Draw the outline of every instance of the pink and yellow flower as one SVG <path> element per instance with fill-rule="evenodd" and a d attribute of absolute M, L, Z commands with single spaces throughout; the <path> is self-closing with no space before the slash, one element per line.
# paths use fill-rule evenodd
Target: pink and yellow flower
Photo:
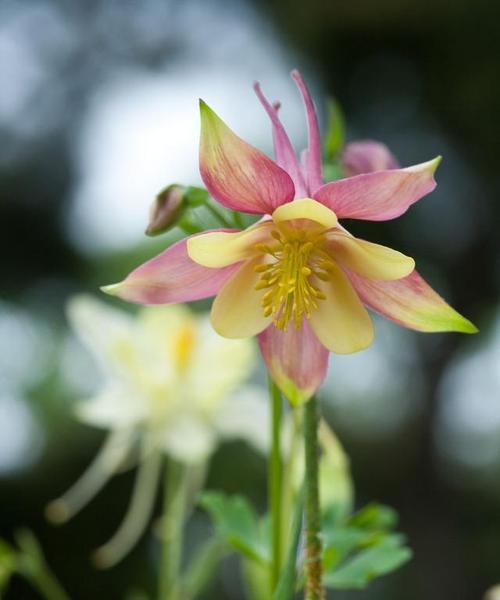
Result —
<path fill-rule="evenodd" d="M 368 347 L 373 341 L 373 326 L 367 307 L 405 327 L 428 332 L 445 331 L 476 332 L 474 325 L 451 308 L 415 271 L 413 259 L 389 248 L 353 237 L 338 221 L 343 218 L 382 221 L 398 217 L 417 201 L 435 188 L 434 174 L 441 157 L 412 167 L 386 169 L 354 176 L 325 184 L 322 175 L 320 136 L 313 102 L 299 73 L 292 74 L 304 101 L 308 128 L 308 147 L 298 159 L 278 115 L 278 107 L 268 102 L 257 83 L 254 90 L 272 121 L 276 161 L 272 160 L 237 136 L 204 102 L 200 102 L 201 118 L 200 171 L 209 193 L 223 206 L 232 210 L 263 216 L 258 222 L 245 230 L 213 230 L 184 239 L 136 269 L 121 283 L 106 287 L 105 291 L 129 301 L 145 304 L 178 303 L 216 296 L 211 313 L 212 324 L 218 333 L 229 338 L 258 337 L 261 350 L 272 376 L 292 403 L 306 401 L 320 385 L 326 373 L 329 352 L 352 353 Z"/>

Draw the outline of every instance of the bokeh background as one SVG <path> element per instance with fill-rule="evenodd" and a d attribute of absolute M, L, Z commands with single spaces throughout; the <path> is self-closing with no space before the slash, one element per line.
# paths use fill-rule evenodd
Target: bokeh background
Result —
<path fill-rule="evenodd" d="M 480 327 L 479 336 L 415 334 L 377 320 L 377 343 L 363 354 L 334 358 L 323 396 L 323 408 L 350 455 L 359 504 L 374 499 L 396 507 L 416 557 L 409 565 L 365 591 L 334 594 L 337 599 L 478 600 L 489 586 L 500 581 L 500 335 L 498 238 L 500 182 L 498 159 L 500 88 L 500 5 L 496 2 L 393 0 L 338 2 L 322 0 L 171 0 L 58 2 L 54 0 L 3 0 L 0 5 L 0 211 L 1 285 L 0 314 L 0 534 L 8 538 L 21 524 L 31 527 L 42 542 L 49 561 L 73 599 L 124 598 L 128 588 L 153 590 L 157 547 L 148 535 L 124 563 L 107 573 L 93 570 L 88 554 L 114 531 L 127 504 L 133 473 L 119 475 L 90 506 L 66 526 L 55 528 L 44 521 L 43 506 L 77 478 L 100 446 L 103 434 L 77 423 L 71 414 L 75 401 L 86 394 L 95 376 L 87 357 L 67 329 L 63 307 L 69 295 L 121 279 L 132 268 L 166 244 L 143 236 L 150 200 L 168 182 L 198 184 L 197 159 L 198 125 L 197 98 L 202 95 L 245 140 L 271 151 L 269 124 L 252 91 L 251 83 L 258 78 L 271 98 L 281 99 L 283 119 L 299 148 L 306 143 L 300 99 L 287 73 L 298 66 L 313 90 L 324 126 L 324 99 L 334 95 L 345 110 L 348 139 L 371 138 L 385 140 L 404 166 L 443 154 L 436 191 L 396 222 L 357 224 L 352 231 L 415 256 L 420 270 L 451 303 Z M 265 496 L 265 462 L 246 447 L 237 443 L 222 447 L 213 460 L 208 485 L 245 493 L 262 506 Z M 208 598 L 241 599 L 237 571 L 231 561 L 224 564 Z M 18 600 L 37 597 L 28 585 L 16 579 L 6 597 Z"/>

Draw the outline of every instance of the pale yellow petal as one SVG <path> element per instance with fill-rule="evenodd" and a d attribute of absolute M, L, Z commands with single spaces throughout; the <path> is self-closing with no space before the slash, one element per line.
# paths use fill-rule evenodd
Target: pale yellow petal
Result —
<path fill-rule="evenodd" d="M 256 261 L 248 261 L 226 282 L 214 301 L 211 313 L 211 320 L 214 328 L 221 336 L 229 338 L 238 338 L 251 337 L 263 331 L 271 322 L 271 317 L 264 317 L 263 309 L 261 305 L 262 290 L 256 291 L 255 287 L 260 275 L 254 271 Z"/>
<path fill-rule="evenodd" d="M 408 276 L 415 268 L 415 261 L 410 257 L 390 248 L 353 237 L 339 230 L 329 232 L 329 248 L 333 257 L 337 262 L 358 274 L 369 279 L 380 280 L 396 280 Z"/>
<path fill-rule="evenodd" d="M 333 211 L 315 200 L 307 198 L 298 199 L 280 206 L 273 212 L 272 217 L 275 223 L 297 219 L 305 219 L 313 221 L 327 228 L 335 227 L 337 223 L 337 217 Z"/>
<path fill-rule="evenodd" d="M 261 222 L 243 231 L 233 232 L 212 232 L 195 236 L 189 239 L 187 245 L 188 256 L 195 262 L 203 266 L 211 268 L 221 268 L 251 258 L 254 252 L 255 244 L 265 242 L 269 236 L 269 230 L 271 227 L 271 222 Z"/>
<path fill-rule="evenodd" d="M 329 281 L 316 283 L 327 298 L 318 302 L 318 308 L 311 312 L 311 327 L 322 344 L 331 351 L 340 354 L 347 354 L 359 351 L 368 347 L 373 342 L 373 326 L 369 315 L 345 275 L 336 265 L 332 265 L 330 273 L 331 277 Z"/>

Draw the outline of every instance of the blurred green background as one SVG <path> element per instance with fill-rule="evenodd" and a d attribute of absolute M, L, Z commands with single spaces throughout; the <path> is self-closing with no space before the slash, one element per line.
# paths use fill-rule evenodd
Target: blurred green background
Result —
<path fill-rule="evenodd" d="M 0 534 L 9 539 L 19 526 L 30 526 L 42 543 L 49 561 L 73 599 L 122 599 L 130 588 L 153 590 L 158 547 L 149 535 L 121 565 L 106 573 L 91 568 L 89 552 L 109 537 L 119 522 L 129 497 L 133 473 L 117 476 L 92 504 L 66 526 L 56 528 L 44 522 L 43 505 L 66 489 L 85 468 L 103 440 L 100 432 L 78 424 L 72 416 L 74 402 L 89 393 L 96 378 L 91 362 L 67 330 L 63 307 L 69 295 L 121 279 L 132 267 L 161 250 L 166 241 L 143 237 L 150 201 L 164 185 L 174 182 L 197 184 L 198 97 L 202 95 L 245 140 L 271 151 L 271 136 L 267 120 L 252 92 L 251 83 L 258 78 L 270 97 L 283 101 L 282 116 L 299 149 L 306 141 L 300 100 L 287 73 L 297 66 L 309 83 L 325 126 L 325 100 L 334 94 L 345 110 L 348 139 L 373 138 L 385 141 L 405 166 L 443 154 L 436 191 L 396 222 L 352 224 L 352 232 L 415 256 L 420 272 L 482 331 L 476 336 L 416 334 L 377 320 L 377 343 L 361 355 L 334 358 L 322 396 L 324 410 L 350 455 L 359 504 L 374 499 L 396 507 L 416 557 L 408 566 L 364 591 L 332 594 L 339 600 L 478 600 L 500 577 L 500 340 L 498 239 L 500 180 L 498 162 L 500 87 L 500 4 L 492 2 L 392 0 L 345 2 L 282 0 L 263 1 L 173 0 L 57 2 L 4 0 L 0 5 L 0 239 L 2 274 L 0 309 Z M 222 446 L 212 463 L 208 486 L 248 494 L 261 508 L 265 501 L 265 462 L 240 443 Z M 235 600 L 243 597 L 234 559 L 224 562 L 209 598 Z M 15 579 L 6 598 L 28 599 L 37 597 L 27 584 Z M 208 525 L 196 514 L 190 530 L 193 538 Z"/>

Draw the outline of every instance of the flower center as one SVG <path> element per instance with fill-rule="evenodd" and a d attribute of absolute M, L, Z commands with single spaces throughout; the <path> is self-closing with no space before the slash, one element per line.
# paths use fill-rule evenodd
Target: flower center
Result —
<path fill-rule="evenodd" d="M 173 338 L 174 361 L 179 372 L 183 374 L 186 370 L 194 350 L 196 339 L 194 327 L 190 324 L 186 324 L 181 328 Z"/>
<path fill-rule="evenodd" d="M 318 308 L 318 301 L 325 299 L 325 295 L 317 286 L 317 279 L 327 281 L 334 266 L 333 260 L 325 250 L 325 228 L 301 229 L 284 223 L 279 225 L 271 232 L 274 242 L 270 244 L 257 244 L 255 249 L 264 255 L 264 261 L 255 267 L 255 271 L 262 274 L 254 289 L 260 290 L 267 289 L 261 301 L 265 316 L 272 316 L 275 326 L 285 331 L 290 320 L 292 320 L 296 328 L 300 328 L 304 316 L 309 319 L 313 310 Z"/>

